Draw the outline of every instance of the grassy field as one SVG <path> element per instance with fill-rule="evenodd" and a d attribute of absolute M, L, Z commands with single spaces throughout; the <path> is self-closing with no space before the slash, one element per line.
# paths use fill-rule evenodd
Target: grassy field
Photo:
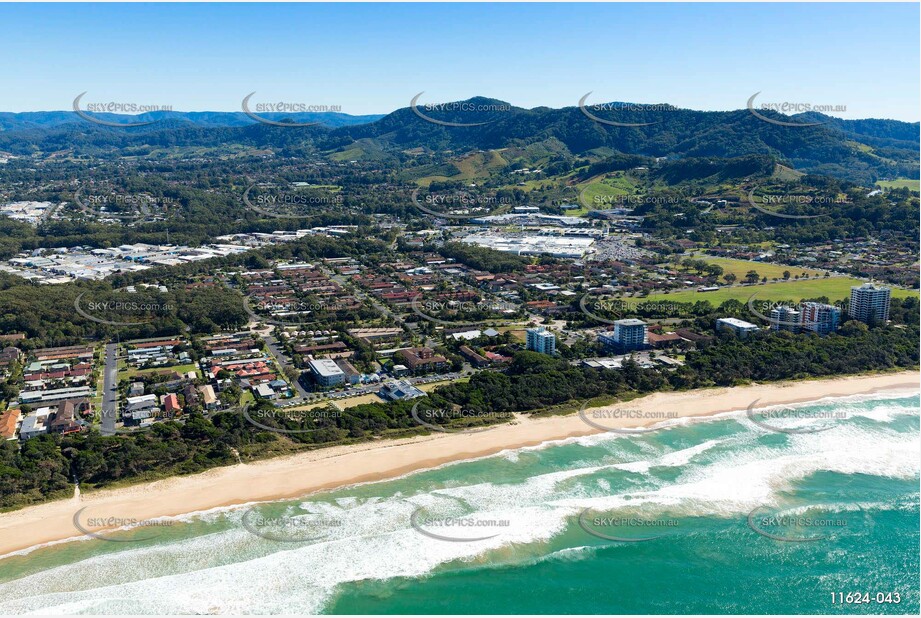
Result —
<path fill-rule="evenodd" d="M 774 278 L 782 279 L 784 271 L 789 271 L 791 279 L 797 275 L 801 277 L 806 276 L 824 275 L 824 271 L 819 271 L 799 266 L 791 266 L 768 263 L 717 257 L 712 257 L 704 255 L 699 255 L 694 258 L 705 260 L 709 263 L 721 266 L 724 270 L 724 274 L 734 273 L 738 281 L 742 281 L 748 271 L 754 270 L 762 277 L 766 277 L 770 280 Z"/>
<path fill-rule="evenodd" d="M 797 180 L 803 176 L 804 174 L 793 169 L 776 163 L 774 171 L 773 177 L 780 180 L 787 181 Z"/>
<path fill-rule="evenodd" d="M 850 297 L 850 287 L 864 282 L 848 277 L 831 277 L 827 279 L 804 280 L 729 287 L 710 292 L 684 291 L 665 294 L 652 294 L 645 298 L 632 298 L 629 302 L 663 301 L 678 302 L 694 302 L 706 300 L 716 307 L 727 300 L 734 299 L 744 303 L 755 293 L 758 300 L 788 300 L 797 302 L 805 298 L 828 297 L 830 301 L 842 300 Z M 903 289 L 892 287 L 892 298 L 903 298 L 913 295 L 918 295 L 917 291 Z"/>
<path fill-rule="evenodd" d="M 134 376 L 152 373 L 164 372 L 170 372 L 175 371 L 181 373 L 186 373 L 193 370 L 200 378 L 201 374 L 199 368 L 193 363 L 189 364 L 172 366 L 168 367 L 159 367 L 144 369 L 129 368 L 123 372 L 119 368 L 119 380 L 132 379 Z"/>
<path fill-rule="evenodd" d="M 420 390 L 427 393 L 432 391 L 440 386 L 446 385 L 452 383 L 464 383 L 469 382 L 469 377 L 464 377 L 454 380 L 443 380 L 426 384 L 421 384 L 415 386 Z"/>
<path fill-rule="evenodd" d="M 476 153 L 457 160 L 451 161 L 450 165 L 457 169 L 457 174 L 449 176 L 435 175 L 418 178 L 415 182 L 422 187 L 428 186 L 435 181 L 471 181 L 489 178 L 491 170 L 504 167 L 508 164 L 498 151 L 493 150 L 483 153 Z"/>
<path fill-rule="evenodd" d="M 882 188 L 899 188 L 906 187 L 913 191 L 921 191 L 921 180 L 903 179 L 895 179 L 897 180 L 885 181 L 877 181 L 876 185 Z"/>
<path fill-rule="evenodd" d="M 592 209 L 608 209 L 624 205 L 618 198 L 630 195 L 634 195 L 637 184 L 634 179 L 621 172 L 607 176 L 603 179 L 593 181 L 587 184 L 578 187 L 581 197 L 579 204 L 583 207 L 580 211 L 571 211 L 567 213 L 576 216 L 582 214 Z"/>

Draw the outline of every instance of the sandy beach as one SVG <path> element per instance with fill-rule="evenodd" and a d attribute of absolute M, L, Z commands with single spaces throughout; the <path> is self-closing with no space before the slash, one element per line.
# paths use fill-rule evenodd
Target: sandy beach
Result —
<path fill-rule="evenodd" d="M 81 536 L 73 522 L 76 511 L 85 508 L 81 523 L 93 531 L 107 527 L 85 525 L 89 518 L 116 518 L 139 521 L 252 502 L 298 497 L 318 491 L 356 483 L 386 479 L 455 461 L 491 455 L 508 449 L 537 445 L 544 442 L 594 434 L 604 431 L 575 414 L 533 419 L 518 415 L 515 421 L 480 432 L 464 434 L 449 433 L 328 448 L 276 459 L 215 469 L 197 475 L 178 477 L 119 489 L 98 491 L 69 499 L 29 507 L 0 515 L 0 556 L 46 543 Z M 894 391 L 919 391 L 919 375 L 916 371 L 889 374 L 767 384 L 672 393 L 659 393 L 590 411 L 586 416 L 607 427 L 626 428 L 655 424 L 665 418 L 694 417 L 744 410 L 757 400 L 757 407 L 807 402 L 825 398 Z M 629 417 L 611 418 L 597 412 L 603 410 L 630 410 Z"/>

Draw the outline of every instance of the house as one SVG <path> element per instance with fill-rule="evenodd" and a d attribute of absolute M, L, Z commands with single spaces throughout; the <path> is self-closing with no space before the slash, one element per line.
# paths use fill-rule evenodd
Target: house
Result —
<path fill-rule="evenodd" d="M 191 406 L 197 404 L 199 400 L 199 394 L 194 385 L 188 383 L 183 390 L 183 395 L 185 402 L 185 406 Z"/>
<path fill-rule="evenodd" d="M 143 382 L 134 382 L 130 384 L 128 391 L 128 396 L 134 397 L 139 396 L 144 394 L 145 387 Z"/>
<path fill-rule="evenodd" d="M 139 421 L 153 416 L 158 412 L 157 403 L 157 397 L 154 393 L 135 397 L 128 397 L 122 412 L 122 416 L 128 419 Z"/>
<path fill-rule="evenodd" d="M 275 392 L 272 388 L 268 383 L 264 383 L 256 386 L 252 388 L 254 395 L 259 398 L 263 399 L 274 400 L 277 396 Z"/>
<path fill-rule="evenodd" d="M 209 410 L 215 409 L 218 405 L 218 401 L 213 388 L 211 385 L 204 385 L 199 388 L 202 396 L 202 402 L 204 407 Z"/>
<path fill-rule="evenodd" d="M 19 437 L 22 441 L 44 434 L 48 432 L 47 422 L 48 418 L 52 411 L 51 407 L 45 407 L 38 409 L 24 417 L 20 428 Z"/>
<path fill-rule="evenodd" d="M 129 412 L 154 407 L 157 405 L 157 396 L 154 394 L 149 394 L 126 398 L 125 410 Z"/>
<path fill-rule="evenodd" d="M 167 414 L 181 414 L 181 407 L 179 404 L 178 395 L 171 393 L 163 396 L 162 403 L 164 409 Z"/>
<path fill-rule="evenodd" d="M 18 361 L 22 353 L 17 347 L 5 347 L 0 353 L 0 367 L 5 368 L 17 361 Z"/>
<path fill-rule="evenodd" d="M 9 409 L 0 414 L 0 439 L 9 440 L 15 439 L 18 426 L 22 416 L 21 409 Z"/>
<path fill-rule="evenodd" d="M 89 409 L 89 401 L 85 399 L 78 400 L 66 400 L 59 403 L 57 409 L 48 425 L 48 430 L 52 433 L 66 434 L 79 432 L 82 427 L 77 418 L 77 413 L 85 411 Z"/>

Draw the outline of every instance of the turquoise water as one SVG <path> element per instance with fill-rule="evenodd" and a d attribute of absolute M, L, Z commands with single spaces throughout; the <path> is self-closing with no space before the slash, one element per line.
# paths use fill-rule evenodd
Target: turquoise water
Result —
<path fill-rule="evenodd" d="M 827 400 L 799 407 L 798 413 L 770 417 L 770 425 L 802 433 L 771 432 L 737 413 L 703 421 L 675 423 L 644 435 L 605 435 L 569 440 L 442 467 L 391 481 L 342 489 L 298 500 L 189 516 L 165 525 L 109 534 L 125 542 L 89 540 L 59 544 L 0 560 L 0 613 L 721 613 L 917 613 L 919 609 L 919 397 L 893 395 Z M 870 593 L 869 604 L 832 604 L 832 593 Z"/>

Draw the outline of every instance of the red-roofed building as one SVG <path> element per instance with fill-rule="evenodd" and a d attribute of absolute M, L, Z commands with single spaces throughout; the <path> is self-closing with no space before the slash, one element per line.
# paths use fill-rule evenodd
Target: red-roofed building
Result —
<path fill-rule="evenodd" d="M 163 397 L 163 404 L 165 412 L 169 414 L 175 414 L 181 412 L 181 408 L 179 404 L 178 398 L 176 394 L 168 394 Z"/>

